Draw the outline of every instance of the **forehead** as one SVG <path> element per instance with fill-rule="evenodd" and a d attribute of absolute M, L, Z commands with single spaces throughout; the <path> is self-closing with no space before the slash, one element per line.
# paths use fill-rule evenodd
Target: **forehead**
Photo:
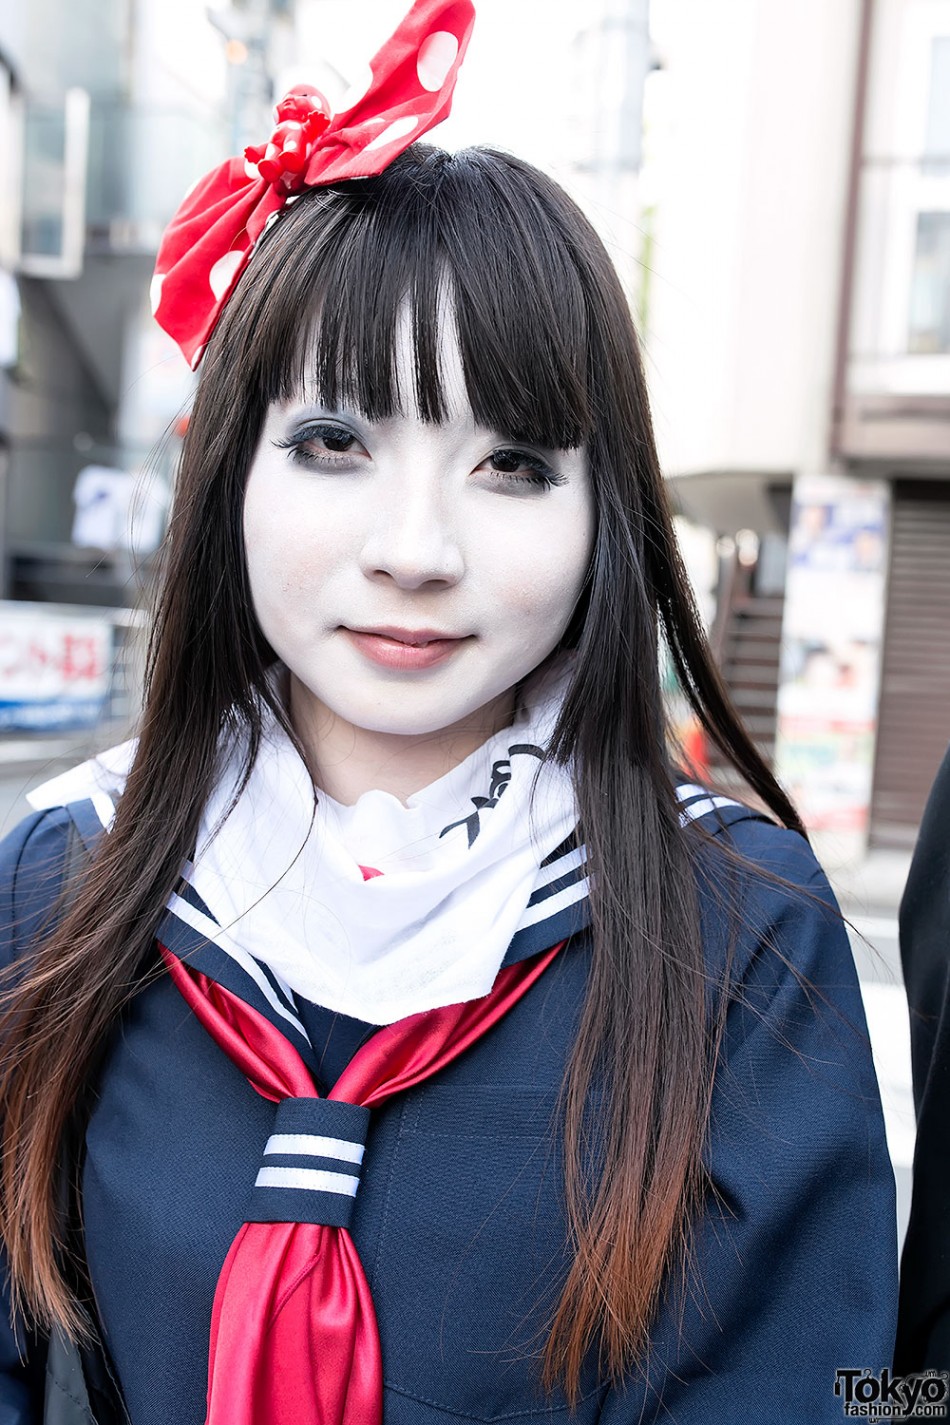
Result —
<path fill-rule="evenodd" d="M 393 385 L 393 410 L 385 412 L 387 416 L 432 420 L 434 415 L 423 394 L 426 381 L 435 378 L 440 400 L 439 424 L 464 419 L 471 422 L 475 419 L 467 385 L 454 301 L 448 294 L 440 298 L 437 330 L 434 341 L 423 358 L 413 310 L 408 298 L 402 303 L 395 317 L 388 363 Z M 319 375 L 320 319 L 313 324 L 309 345 L 315 356 L 307 363 L 301 395 L 308 401 L 321 402 L 324 394 Z M 369 419 L 380 419 L 380 412 L 362 398 L 362 390 L 343 390 L 342 399 L 334 404 L 355 408 Z"/>

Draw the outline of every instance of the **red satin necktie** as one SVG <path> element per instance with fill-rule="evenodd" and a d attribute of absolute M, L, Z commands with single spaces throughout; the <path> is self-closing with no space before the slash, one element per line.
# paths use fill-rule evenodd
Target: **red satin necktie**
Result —
<path fill-rule="evenodd" d="M 378 1330 L 370 1288 L 347 1226 L 304 1220 L 253 1220 L 241 1227 L 229 1251 L 217 1283 L 212 1316 L 206 1425 L 379 1425 L 382 1419 L 382 1364 Z M 349 1140 L 373 1107 L 437 1074 L 497 1023 L 543 973 L 565 942 L 531 959 L 502 969 L 490 993 L 479 1000 L 423 1012 L 378 1030 L 357 1052 L 326 1099 L 319 1098 L 311 1073 L 294 1047 L 270 1021 L 227 989 L 161 948 L 172 979 L 199 1020 L 262 1096 L 278 1104 L 275 1132 L 269 1139 L 254 1201 L 286 1201 L 281 1184 L 301 1179 L 283 1148 L 304 1143 L 314 1163 L 345 1154 L 357 1174 L 362 1149 Z M 299 1192 L 297 1197 L 330 1203 L 327 1216 L 342 1225 L 353 1202 L 337 1189 L 325 1194 Z M 337 1161 L 303 1171 L 314 1181 L 355 1182 Z"/>

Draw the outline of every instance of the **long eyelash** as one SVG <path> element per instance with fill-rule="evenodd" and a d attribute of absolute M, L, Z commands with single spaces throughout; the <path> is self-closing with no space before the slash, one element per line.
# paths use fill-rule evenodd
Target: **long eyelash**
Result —
<path fill-rule="evenodd" d="M 553 470 L 545 461 L 531 452 L 514 447 L 502 447 L 492 453 L 493 457 L 500 454 L 513 454 L 518 456 L 524 466 L 534 473 L 527 475 L 519 475 L 513 472 L 491 471 L 493 481 L 514 487 L 527 486 L 542 489 L 547 489 L 565 484 L 566 477 Z"/>

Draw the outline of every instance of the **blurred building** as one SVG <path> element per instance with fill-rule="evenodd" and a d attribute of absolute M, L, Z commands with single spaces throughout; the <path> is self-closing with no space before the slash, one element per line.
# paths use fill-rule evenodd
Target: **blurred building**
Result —
<path fill-rule="evenodd" d="M 950 737 L 950 0 L 802 0 L 792 7 L 747 0 L 653 0 L 653 24 L 661 67 L 647 82 L 647 163 L 655 214 L 647 337 L 661 454 L 683 513 L 717 540 L 720 568 L 713 638 L 737 704 L 813 826 L 852 853 L 870 845 L 910 845 L 932 777 Z"/>
<path fill-rule="evenodd" d="M 3 512 L 4 593 L 20 596 L 107 604 L 132 602 L 128 563 L 106 544 L 101 559 L 72 545 L 73 485 L 83 467 L 138 473 L 188 397 L 190 382 L 179 356 L 148 321 L 147 286 L 161 233 L 187 186 L 223 156 L 233 138 L 260 133 L 272 103 L 271 72 L 284 58 L 280 43 L 290 30 L 292 0 L 244 0 L 227 9 L 210 10 L 195 0 L 7 0 L 0 2 L 0 188 L 4 218 L 0 252 L 0 439 L 9 456 Z M 168 474 L 158 455 L 155 479 Z"/>
<path fill-rule="evenodd" d="M 49 693 L 50 669 L 58 665 L 61 684 L 80 681 L 76 669 L 99 667 L 112 625 L 120 655 L 125 607 L 135 604 L 148 577 L 149 555 L 161 536 L 179 438 L 194 379 L 177 349 L 150 319 L 148 283 L 162 232 L 189 185 L 228 152 L 268 131 L 274 76 L 293 50 L 294 0 L 237 0 L 217 8 L 186 0 L 0 0 L 0 597 L 9 600 L 0 610 L 0 726 L 57 726 L 71 718 L 67 697 Z M 97 700 L 79 697 L 73 710 L 81 721 Z"/>

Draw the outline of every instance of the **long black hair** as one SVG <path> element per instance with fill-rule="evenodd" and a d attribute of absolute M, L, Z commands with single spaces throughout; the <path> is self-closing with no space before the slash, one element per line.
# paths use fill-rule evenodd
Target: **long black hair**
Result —
<path fill-rule="evenodd" d="M 572 765 L 592 878 L 592 969 L 564 1091 L 567 1208 L 574 1253 L 546 1347 L 545 1374 L 576 1396 L 582 1359 L 596 1341 L 607 1373 L 616 1377 L 642 1353 L 665 1274 L 682 1248 L 697 1200 L 715 1054 L 696 904 L 694 847 L 678 822 L 658 655 L 664 640 L 686 695 L 711 739 L 779 820 L 796 827 L 798 819 L 734 714 L 712 664 L 678 551 L 656 453 L 637 342 L 624 296 L 604 248 L 581 213 L 557 185 L 515 158 L 477 148 L 454 156 L 416 146 L 378 177 L 307 192 L 289 206 L 261 242 L 209 342 L 181 466 L 152 641 L 138 752 L 110 834 L 60 926 L 41 947 L 7 1012 L 0 1098 L 3 1132 L 0 1221 L 18 1302 L 38 1323 L 82 1330 L 82 1313 L 67 1279 L 58 1177 L 63 1149 L 120 1008 L 156 968 L 153 935 L 160 913 L 194 841 L 223 732 L 240 729 L 252 763 L 266 709 L 288 726 L 266 673 L 274 658 L 254 619 L 243 548 L 242 492 L 269 404 L 307 388 L 329 406 L 353 402 L 370 420 L 391 416 L 401 405 L 393 355 L 398 322 L 409 310 L 415 355 L 415 401 L 424 420 L 439 421 L 445 405 L 437 354 L 446 293 L 451 297 L 469 402 L 480 424 L 547 448 L 586 447 L 596 509 L 595 543 L 584 594 L 566 639 L 576 648 L 573 672 L 551 753 Z M 598 1086 L 600 1170 L 590 1182 L 586 1132 L 594 1083 Z"/>

